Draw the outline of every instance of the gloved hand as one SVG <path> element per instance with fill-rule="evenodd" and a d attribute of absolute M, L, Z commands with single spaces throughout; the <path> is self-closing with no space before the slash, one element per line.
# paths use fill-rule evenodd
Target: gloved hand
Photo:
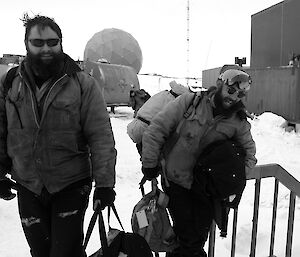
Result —
<path fill-rule="evenodd" d="M 13 193 L 12 194 L 11 190 L 15 185 L 15 183 L 11 180 L 7 178 L 3 178 L 5 179 L 0 179 L 0 198 L 1 198 L 5 200 L 10 200 L 12 199 L 17 195 Z"/>
<path fill-rule="evenodd" d="M 97 206 L 100 205 L 100 209 L 102 210 L 105 209 L 106 206 L 108 206 L 112 205 L 115 199 L 115 196 L 116 194 L 113 188 L 107 187 L 96 187 L 94 191 L 93 200 L 93 209 L 96 210 Z"/>
<path fill-rule="evenodd" d="M 159 175 L 159 168 L 157 165 L 156 167 L 150 168 L 142 167 L 142 172 L 147 180 L 151 180 L 150 181 L 155 178 Z"/>

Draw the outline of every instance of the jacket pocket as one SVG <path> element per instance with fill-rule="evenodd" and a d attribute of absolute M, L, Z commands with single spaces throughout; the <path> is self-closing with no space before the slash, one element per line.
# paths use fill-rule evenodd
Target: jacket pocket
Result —
<path fill-rule="evenodd" d="M 78 122 L 80 118 L 80 105 L 78 100 L 76 99 L 66 99 L 64 100 L 54 100 L 52 104 L 50 110 L 53 122 L 53 127 L 58 128 L 74 128 L 75 124 L 78 124 Z"/>

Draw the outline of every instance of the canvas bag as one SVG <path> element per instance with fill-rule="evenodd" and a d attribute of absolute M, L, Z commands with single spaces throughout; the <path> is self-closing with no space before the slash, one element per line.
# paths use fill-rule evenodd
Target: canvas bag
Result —
<path fill-rule="evenodd" d="M 143 237 L 137 234 L 133 233 L 125 233 L 124 229 L 114 205 L 110 206 L 118 220 L 120 225 L 123 230 L 111 228 L 109 220 L 110 220 L 110 207 L 108 207 L 108 219 L 109 231 L 106 237 L 105 228 L 102 213 L 99 207 L 94 212 L 90 221 L 84 242 L 83 246 L 83 250 L 85 250 L 87 246 L 89 240 L 93 229 L 97 219 L 99 217 L 98 221 L 99 227 L 99 232 L 101 244 L 101 248 L 88 257 L 119 257 L 123 256 L 132 257 L 151 257 L 153 256 L 148 244 Z"/>
<path fill-rule="evenodd" d="M 144 237 L 148 243 L 151 250 L 156 253 L 161 252 L 170 252 L 178 246 L 175 234 L 172 227 L 169 215 L 167 211 L 167 207 L 168 199 L 167 195 L 163 192 L 157 187 L 157 180 L 155 179 L 151 181 L 152 185 L 152 191 L 145 195 L 143 194 L 142 198 L 135 206 L 132 213 L 131 222 L 133 232 L 138 234 Z M 141 214 L 144 214 L 146 219 L 146 224 L 139 224 L 139 217 L 141 217 Z"/>

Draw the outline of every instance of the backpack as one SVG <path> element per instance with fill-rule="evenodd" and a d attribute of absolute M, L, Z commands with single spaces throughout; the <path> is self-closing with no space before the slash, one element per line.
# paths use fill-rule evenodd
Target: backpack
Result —
<path fill-rule="evenodd" d="M 5 78 L 3 82 L 3 95 L 4 99 L 6 97 L 9 90 L 12 86 L 12 83 L 17 74 L 17 70 L 19 66 L 16 66 L 12 68 L 7 71 Z"/>
<path fill-rule="evenodd" d="M 244 189 L 246 185 L 245 164 L 245 149 L 236 142 L 232 140 L 221 140 L 212 143 L 206 147 L 199 157 L 196 165 L 195 165 L 193 173 L 194 177 L 192 188 L 196 193 L 205 194 L 209 196 L 212 200 L 214 211 L 214 218 L 221 232 L 221 237 L 226 237 L 227 233 L 227 226 L 229 210 L 230 208 L 234 209 L 238 207 Z"/>
<path fill-rule="evenodd" d="M 152 181 L 152 191 L 149 193 L 143 196 L 141 200 L 135 205 L 133 210 L 131 219 L 132 231 L 140 235 L 145 238 L 148 243 L 151 250 L 156 253 L 156 257 L 158 252 L 170 252 L 179 246 L 178 245 L 175 234 L 173 230 L 167 210 L 168 198 L 166 194 L 160 190 L 157 186 L 157 181 L 156 179 Z"/>
<path fill-rule="evenodd" d="M 138 89 L 140 90 L 131 90 L 130 93 L 129 98 L 129 102 L 128 106 L 131 106 L 134 111 L 134 116 L 135 118 L 136 114 L 138 111 L 143 105 L 151 96 L 150 94 L 143 89 Z"/>

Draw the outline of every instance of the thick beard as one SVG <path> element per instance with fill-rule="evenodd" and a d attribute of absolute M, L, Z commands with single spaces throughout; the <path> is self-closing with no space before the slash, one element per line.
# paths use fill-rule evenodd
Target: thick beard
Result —
<path fill-rule="evenodd" d="M 223 102 L 224 99 L 223 98 L 221 93 L 222 91 L 222 87 L 219 87 L 216 92 L 214 96 L 214 101 L 216 108 L 215 108 L 217 113 L 223 114 L 223 115 L 228 117 L 232 115 L 234 113 L 238 111 L 243 105 L 241 101 L 239 101 L 234 104 L 228 108 L 225 108 Z"/>
<path fill-rule="evenodd" d="M 47 80 L 51 77 L 59 75 L 60 72 L 62 68 L 64 58 L 64 54 L 61 50 L 59 53 L 52 53 L 53 59 L 48 62 L 44 62 L 41 58 L 41 54 L 32 54 L 29 50 L 27 53 L 27 57 L 28 63 L 31 68 L 36 76 L 42 78 L 43 80 Z"/>

